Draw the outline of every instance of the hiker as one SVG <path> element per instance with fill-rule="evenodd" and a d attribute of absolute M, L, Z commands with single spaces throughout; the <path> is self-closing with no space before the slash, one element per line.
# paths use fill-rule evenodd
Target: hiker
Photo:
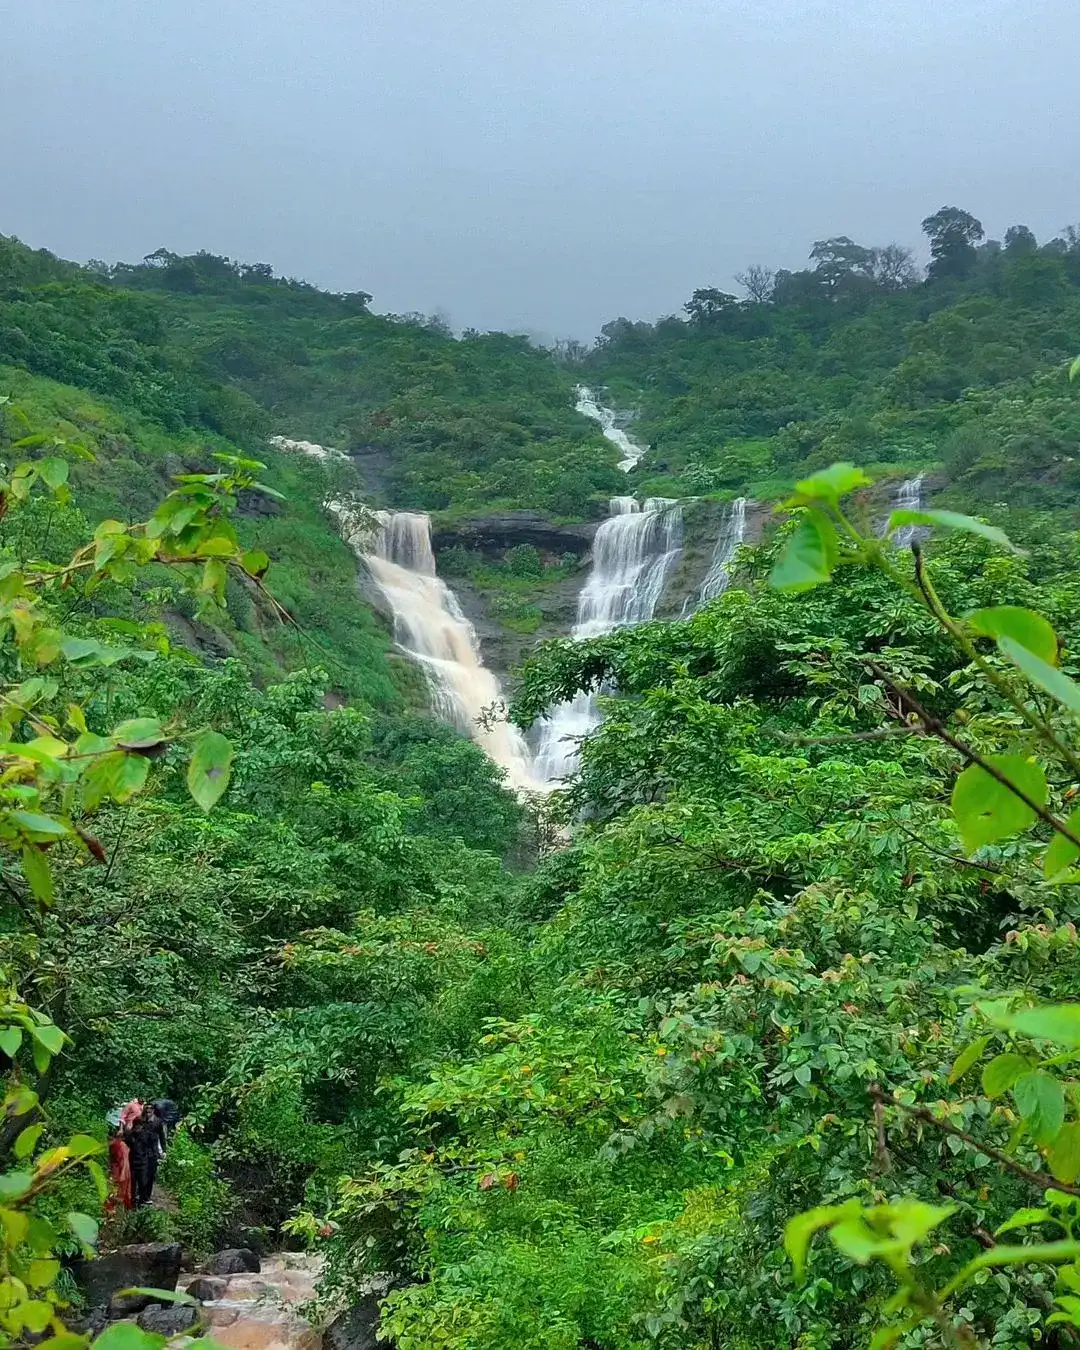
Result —
<path fill-rule="evenodd" d="M 106 1209 L 109 1214 L 114 1212 L 118 1204 L 129 1210 L 134 1207 L 129 1147 L 120 1131 L 119 1117 L 115 1122 L 111 1122 L 109 1147 L 110 1167 L 110 1177 L 115 1192 L 106 1201 Z"/>
<path fill-rule="evenodd" d="M 136 1209 L 150 1203 L 153 1191 L 160 1157 L 164 1154 L 165 1137 L 164 1124 L 153 1103 L 143 1105 L 137 1118 L 125 1128 L 125 1137 L 129 1151 L 134 1205 Z"/>

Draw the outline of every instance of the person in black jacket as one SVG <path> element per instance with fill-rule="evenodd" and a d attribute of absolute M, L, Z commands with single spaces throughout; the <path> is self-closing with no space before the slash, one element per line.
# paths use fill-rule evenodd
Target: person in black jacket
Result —
<path fill-rule="evenodd" d="M 139 1208 L 150 1202 L 156 1178 L 159 1161 L 164 1152 L 165 1138 L 164 1124 L 154 1105 L 149 1103 L 144 1106 L 140 1115 L 127 1129 L 125 1138 L 129 1148 L 134 1208 Z"/>

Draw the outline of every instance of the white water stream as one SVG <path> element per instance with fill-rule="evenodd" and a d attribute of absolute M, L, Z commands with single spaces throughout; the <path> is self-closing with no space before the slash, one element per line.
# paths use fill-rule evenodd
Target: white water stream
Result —
<path fill-rule="evenodd" d="M 476 634 L 453 593 L 436 574 L 430 531 L 430 517 L 423 513 L 380 511 L 372 514 L 352 511 L 346 503 L 331 501 L 326 506 L 339 519 L 342 536 L 360 557 L 393 614 L 395 642 L 420 666 L 428 682 L 436 714 L 476 741 L 492 760 L 505 771 L 510 786 L 519 791 L 543 791 L 543 786 L 534 772 L 528 747 L 521 733 L 504 719 L 502 690 L 495 675 L 483 665 Z"/>
<path fill-rule="evenodd" d="M 924 497 L 923 488 L 925 475 L 921 473 L 915 477 L 901 483 L 891 504 L 893 510 L 921 510 L 924 506 Z M 921 526 L 907 525 L 894 530 L 892 537 L 893 541 L 898 547 L 907 548 L 925 532 Z"/>
<path fill-rule="evenodd" d="M 622 430 L 615 426 L 616 414 L 613 410 L 600 404 L 592 390 L 582 385 L 576 387 L 577 401 L 575 405 L 576 411 L 596 422 L 600 425 L 603 435 L 619 449 L 622 455 L 618 465 L 621 470 L 628 472 L 637 465 L 646 452 L 647 446 L 636 443 Z"/>
<path fill-rule="evenodd" d="M 702 606 L 725 592 L 730 584 L 730 566 L 738 549 L 745 541 L 748 499 L 740 497 L 731 502 L 723 517 L 708 570 L 695 597 L 687 597 L 682 614 L 683 619 L 688 617 Z"/>
<path fill-rule="evenodd" d="M 610 500 L 610 516 L 598 528 L 593 545 L 593 564 L 587 583 L 578 596 L 577 616 L 571 636 L 583 640 L 651 619 L 682 548 L 682 516 L 680 504 L 664 498 L 650 498 L 642 505 L 631 497 L 615 497 Z M 556 786 L 577 768 L 581 739 L 596 727 L 601 719 L 595 693 L 578 693 L 573 700 L 557 706 L 541 723 L 535 766 L 536 775 L 549 786 Z"/>

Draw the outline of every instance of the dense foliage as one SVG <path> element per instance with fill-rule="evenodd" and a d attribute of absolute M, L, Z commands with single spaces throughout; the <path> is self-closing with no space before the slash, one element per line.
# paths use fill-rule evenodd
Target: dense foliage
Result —
<path fill-rule="evenodd" d="M 595 427 L 573 412 L 573 378 L 523 337 L 470 331 L 456 341 L 436 319 L 372 315 L 365 294 L 331 295 L 299 282 L 275 278 L 268 267 L 241 267 L 207 253 L 181 259 L 161 251 L 137 266 L 79 268 L 0 236 L 0 361 L 118 400 L 171 429 L 216 433 L 250 449 L 271 431 L 355 452 L 368 491 L 392 505 L 424 509 L 524 506 L 575 517 L 620 487 L 615 453 Z"/>
<path fill-rule="evenodd" d="M 925 221 L 932 262 L 924 282 L 903 250 L 820 240 L 805 273 L 746 272 L 747 301 L 699 289 L 680 319 L 610 325 L 595 351 L 543 352 L 504 334 L 449 335 L 437 321 L 373 315 L 367 294 L 333 295 L 207 254 L 80 268 L 0 240 L 0 447 L 0 656 L 3 660 L 0 922 L 6 1098 L 2 1333 L 15 1343 L 49 1329 L 64 1289 L 56 1258 L 94 1241 L 104 1112 L 129 1094 L 174 1096 L 187 1115 L 163 1176 L 176 1207 L 110 1223 L 105 1239 L 176 1234 L 196 1250 L 261 1228 L 326 1250 L 328 1299 L 390 1273 L 382 1331 L 404 1350 L 659 1350 L 1076 1343 L 1080 1089 L 1075 1082 L 1080 762 L 1074 446 L 1080 406 L 1065 369 L 1080 341 L 1080 246 L 1074 234 L 1042 246 L 1019 227 L 995 248 L 967 213 L 946 207 Z M 580 519 L 625 485 L 612 449 L 571 407 L 578 379 L 606 384 L 656 446 L 630 483 L 671 494 L 775 496 L 838 457 L 894 476 L 933 468 L 935 497 L 965 498 L 1010 531 L 930 510 L 893 522 L 922 529 L 915 554 L 877 539 L 882 497 L 848 464 L 799 482 L 793 519 L 738 556 L 736 586 L 688 620 L 544 646 L 525 664 L 514 714 L 522 726 L 576 690 L 601 688 L 607 719 L 586 745 L 580 776 L 551 806 L 558 832 L 512 797 L 475 746 L 423 715 L 423 689 L 357 591 L 354 561 L 321 510 L 328 492 L 455 515 L 518 506 Z M 455 545 L 442 570 L 498 602 L 502 625 L 526 636 L 540 627 L 546 587 L 569 594 L 581 564 L 519 544 L 497 559 Z M 351 461 L 266 446 L 270 433 L 343 447 Z"/>
<path fill-rule="evenodd" d="M 895 473 L 934 466 L 946 474 L 953 492 L 985 502 L 1071 507 L 1076 490 L 1075 448 L 1080 410 L 1058 373 L 1080 344 L 1080 236 L 1074 228 L 1040 246 L 1026 227 L 1012 227 L 1002 241 L 983 240 L 982 226 L 966 213 L 946 208 L 924 221 L 933 259 L 928 280 L 922 281 L 909 253 L 895 245 L 870 250 L 843 236 L 814 244 L 808 270 L 792 273 L 752 267 L 742 278 L 745 300 L 714 289 L 697 290 L 682 315 L 651 324 L 620 319 L 607 325 L 594 353 L 580 355 L 585 370 L 628 406 L 639 408 L 641 432 L 654 448 L 635 474 L 643 490 L 677 495 L 715 491 L 769 498 L 790 487 L 792 480 L 841 458 Z M 941 248 L 949 265 L 938 266 Z"/>

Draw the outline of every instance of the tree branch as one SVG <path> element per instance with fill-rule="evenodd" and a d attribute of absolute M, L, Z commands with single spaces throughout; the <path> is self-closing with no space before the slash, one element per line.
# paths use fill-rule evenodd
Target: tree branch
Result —
<path fill-rule="evenodd" d="M 1074 833 L 1061 821 L 1012 782 L 1004 773 L 991 763 L 979 752 L 952 734 L 942 722 L 927 711 L 910 692 L 897 685 L 876 661 L 867 658 L 866 665 L 922 723 L 927 732 L 942 740 L 963 755 L 968 762 L 975 764 L 1020 800 L 1052 829 L 1080 849 L 1080 836 Z"/>

